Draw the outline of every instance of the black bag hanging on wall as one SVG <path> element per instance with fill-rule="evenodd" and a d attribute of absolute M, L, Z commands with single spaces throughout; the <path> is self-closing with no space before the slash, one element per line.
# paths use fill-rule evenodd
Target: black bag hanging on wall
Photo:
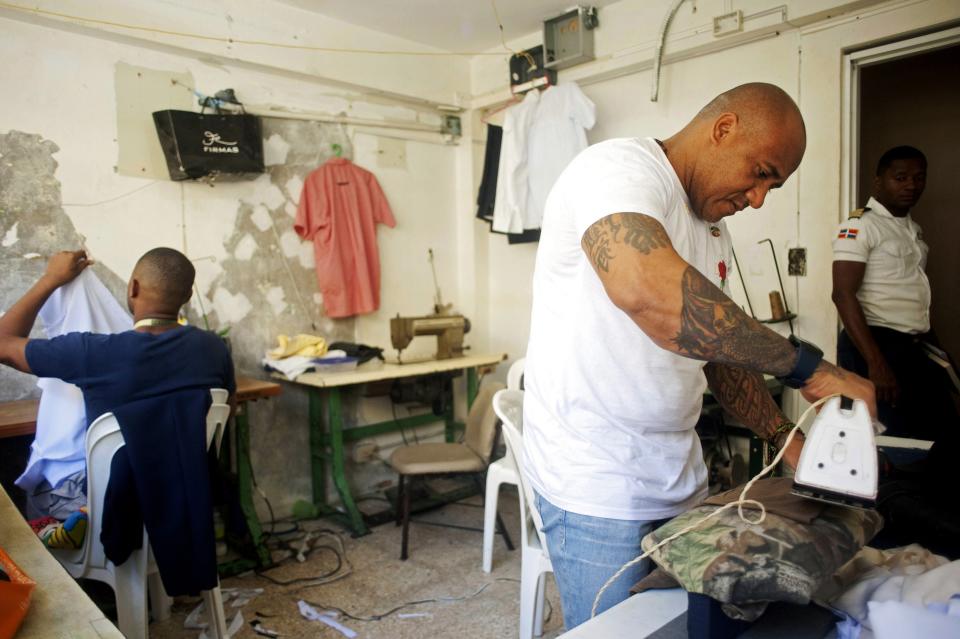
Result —
<path fill-rule="evenodd" d="M 175 181 L 200 178 L 213 174 L 264 173 L 263 148 L 260 118 L 247 114 L 208 114 L 177 110 L 161 110 L 152 114 L 171 179 Z"/>

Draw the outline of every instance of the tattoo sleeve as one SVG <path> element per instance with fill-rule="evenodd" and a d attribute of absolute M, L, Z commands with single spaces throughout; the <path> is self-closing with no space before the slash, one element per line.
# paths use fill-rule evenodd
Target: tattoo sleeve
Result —
<path fill-rule="evenodd" d="M 740 367 L 756 372 L 785 375 L 791 371 L 796 359 L 795 349 L 787 340 L 749 316 L 696 269 L 683 261 L 672 249 L 672 243 L 664 227 L 654 218 L 640 213 L 615 213 L 597 221 L 588 228 L 581 241 L 583 249 L 611 296 L 629 289 L 631 295 L 624 296 L 631 304 L 635 299 L 656 307 L 660 317 L 670 317 L 667 321 L 644 328 L 661 346 L 686 357 Z M 661 254 L 682 265 L 666 280 L 655 275 Z M 637 284 L 637 273 L 653 273 L 645 284 Z M 643 327 L 641 313 L 634 308 L 629 311 L 637 323 Z M 680 317 L 675 316 L 678 301 L 680 309 Z M 669 290 L 663 287 L 665 281 L 670 281 Z M 674 279 L 681 273 L 679 282 L 673 285 Z M 663 330 L 655 336 L 649 331 L 658 330 Z"/>
<path fill-rule="evenodd" d="M 697 359 L 744 368 L 758 372 L 765 372 L 780 376 L 788 374 L 792 369 L 796 359 L 795 350 L 787 340 L 748 316 L 729 298 L 692 266 L 687 266 L 682 278 L 682 306 L 679 333 L 672 339 L 679 353 Z"/>
<path fill-rule="evenodd" d="M 788 421 L 772 398 L 761 374 L 738 367 L 713 363 L 709 363 L 704 370 L 710 389 L 724 410 L 763 439 L 769 441 L 775 438 L 777 427 Z"/>
<path fill-rule="evenodd" d="M 583 240 L 584 249 L 596 268 L 608 273 L 613 255 L 612 244 L 622 243 L 645 255 L 649 254 L 654 249 L 670 247 L 671 243 L 669 237 L 661 224 L 649 216 L 636 214 L 613 214 L 602 219 L 588 228 Z"/>

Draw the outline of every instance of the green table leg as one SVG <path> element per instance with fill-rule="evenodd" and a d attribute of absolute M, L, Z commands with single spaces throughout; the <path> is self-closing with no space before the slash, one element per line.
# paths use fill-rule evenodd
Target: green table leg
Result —
<path fill-rule="evenodd" d="M 269 551 L 263 542 L 262 528 L 257 515 L 253 501 L 252 488 L 252 470 L 250 457 L 249 426 L 247 407 L 243 405 L 235 416 L 235 421 L 237 441 L 237 467 L 238 497 L 257 557 L 259 567 L 265 567 L 271 564 Z"/>
<path fill-rule="evenodd" d="M 312 388 L 308 392 L 309 404 L 309 438 L 311 469 L 311 483 L 313 502 L 322 510 L 327 506 L 327 490 L 326 481 L 327 461 L 328 457 L 324 449 L 324 438 L 323 401 L 319 390 Z"/>
<path fill-rule="evenodd" d="M 330 432 L 330 440 L 333 481 L 340 496 L 350 524 L 356 536 L 366 535 L 369 531 L 353 499 L 345 474 L 343 435 L 343 425 L 339 389 L 333 388 L 329 390 L 328 401 Z"/>
<path fill-rule="evenodd" d="M 467 368 L 467 405 L 468 411 L 472 406 L 478 393 L 479 382 L 476 368 Z"/>

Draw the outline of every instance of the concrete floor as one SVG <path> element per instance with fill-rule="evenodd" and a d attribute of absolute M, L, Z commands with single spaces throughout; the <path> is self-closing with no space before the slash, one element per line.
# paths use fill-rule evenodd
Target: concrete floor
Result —
<path fill-rule="evenodd" d="M 429 599 L 470 598 L 421 604 L 401 609 L 399 614 L 426 613 L 423 617 L 400 618 L 396 613 L 378 621 L 359 621 L 343 618 L 338 621 L 357 632 L 359 637 L 375 639 L 439 638 L 468 639 L 517 637 L 519 620 L 520 537 L 517 493 L 508 486 L 501 491 L 500 511 L 518 549 L 510 553 L 499 535 L 495 542 L 491 575 L 481 571 L 482 533 L 430 525 L 426 521 L 482 528 L 483 506 L 479 496 L 414 516 L 410 529 L 410 558 L 404 562 L 399 561 L 401 529 L 391 523 L 374 528 L 371 534 L 357 539 L 342 535 L 345 552 L 350 568 L 344 567 L 338 574 L 351 573 L 334 582 L 318 586 L 302 583 L 281 586 L 255 575 L 224 579 L 222 588 L 264 588 L 264 593 L 240 608 L 245 623 L 235 637 L 241 639 L 258 637 L 248 623 L 258 617 L 265 628 L 278 632 L 281 637 L 342 638 L 341 634 L 317 621 L 310 622 L 300 616 L 296 602 L 302 598 L 323 612 L 324 606 L 335 606 L 361 618 L 383 613 L 406 602 Z M 312 552 L 303 564 L 289 559 L 267 573 L 281 581 L 329 573 L 338 563 L 333 553 L 319 549 Z M 200 631 L 184 629 L 184 619 L 200 600 L 177 598 L 170 620 L 150 624 L 150 639 L 196 638 Z M 559 599 L 552 576 L 547 577 L 548 616 L 544 636 L 549 639 L 563 632 Z M 302 524 L 305 529 L 342 529 L 324 519 Z M 331 535 L 321 535 L 316 544 L 338 545 Z M 227 605 L 228 623 L 238 610 Z"/>

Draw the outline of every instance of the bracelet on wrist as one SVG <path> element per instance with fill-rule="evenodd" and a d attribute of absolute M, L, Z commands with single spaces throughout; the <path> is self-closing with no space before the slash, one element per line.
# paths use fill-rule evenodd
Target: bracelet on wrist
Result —
<path fill-rule="evenodd" d="M 778 450 L 782 448 L 783 443 L 791 430 L 797 425 L 791 421 L 786 420 L 776 427 L 766 441 Z"/>

